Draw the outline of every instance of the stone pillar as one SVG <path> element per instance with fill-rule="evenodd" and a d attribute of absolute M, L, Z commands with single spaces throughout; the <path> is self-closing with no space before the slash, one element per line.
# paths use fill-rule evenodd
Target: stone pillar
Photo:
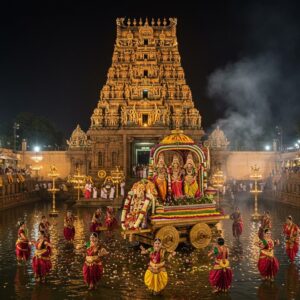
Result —
<path fill-rule="evenodd" d="M 125 176 L 127 177 L 128 172 L 127 167 L 127 162 L 128 158 L 127 160 L 128 155 L 127 142 L 127 135 L 125 134 L 123 134 L 123 152 L 124 150 L 123 155 L 123 168 Z"/>

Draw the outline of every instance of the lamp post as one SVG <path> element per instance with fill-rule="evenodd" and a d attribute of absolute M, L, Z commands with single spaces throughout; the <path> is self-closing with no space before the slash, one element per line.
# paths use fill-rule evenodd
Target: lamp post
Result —
<path fill-rule="evenodd" d="M 116 170 L 111 171 L 111 175 L 113 183 L 116 185 L 116 198 L 120 197 L 119 196 L 119 185 L 121 182 L 121 181 L 124 177 L 124 172 L 121 170 L 119 170 L 119 166 L 116 166 Z"/>
<path fill-rule="evenodd" d="M 251 171 L 250 178 L 252 178 L 254 181 L 254 189 L 250 190 L 251 191 L 249 192 L 254 194 L 254 212 L 252 215 L 252 220 L 256 221 L 260 220 L 261 216 L 258 212 L 258 194 L 262 192 L 262 191 L 257 188 L 257 181 L 261 179 L 262 177 L 261 173 L 259 172 L 260 168 L 255 165 L 251 167 Z"/>
<path fill-rule="evenodd" d="M 74 184 L 74 188 L 77 189 L 77 201 L 79 201 L 80 197 L 80 189 L 84 188 L 86 179 L 87 177 L 84 175 L 80 173 L 80 169 L 78 168 L 77 167 L 76 172 L 73 176 L 69 176 L 68 182 Z"/>
<path fill-rule="evenodd" d="M 222 188 L 224 184 L 224 180 L 225 182 L 223 171 L 222 172 L 219 168 L 212 176 L 212 183 L 213 187 L 217 189 L 217 195 L 218 203 L 218 207 L 220 207 L 220 197 L 219 192 L 220 194 L 220 188 Z"/>
<path fill-rule="evenodd" d="M 55 193 L 60 190 L 55 187 L 55 181 L 56 179 L 59 175 L 55 166 L 53 164 L 50 168 L 50 172 L 48 175 L 52 180 L 52 188 L 48 189 L 48 191 L 52 193 L 52 211 L 50 211 L 49 216 L 54 217 L 58 216 L 59 212 L 56 209 L 56 200 Z"/>

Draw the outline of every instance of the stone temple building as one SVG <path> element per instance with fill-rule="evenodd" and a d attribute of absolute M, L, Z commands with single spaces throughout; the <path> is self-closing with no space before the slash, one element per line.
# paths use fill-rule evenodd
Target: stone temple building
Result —
<path fill-rule="evenodd" d="M 194 105 L 191 89 L 186 82 L 184 70 L 181 65 L 181 58 L 179 53 L 176 32 L 177 18 L 143 20 L 116 18 L 116 37 L 111 66 L 107 73 L 107 80 L 99 94 L 99 100 L 92 114 L 90 127 L 85 134 L 78 125 L 68 142 L 69 146 L 68 155 L 71 161 L 71 172 L 76 167 L 80 167 L 85 174 L 96 175 L 99 169 L 109 170 L 118 165 L 124 170 L 127 175 L 131 174 L 133 165 L 147 164 L 151 147 L 157 143 L 174 129 L 181 129 L 197 143 L 204 134 L 201 124 L 201 117 Z"/>

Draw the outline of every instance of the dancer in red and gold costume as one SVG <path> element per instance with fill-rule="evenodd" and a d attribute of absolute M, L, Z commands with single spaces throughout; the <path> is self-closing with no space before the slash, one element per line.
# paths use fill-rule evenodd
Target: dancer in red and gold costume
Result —
<path fill-rule="evenodd" d="M 91 233 L 96 232 L 98 236 L 101 231 L 102 224 L 101 222 L 102 212 L 100 208 L 99 207 L 93 215 L 91 224 L 90 229 Z"/>
<path fill-rule="evenodd" d="M 293 220 L 292 216 L 288 216 L 286 220 L 286 222 L 283 227 L 283 232 L 285 236 L 286 250 L 286 252 L 291 262 L 293 262 L 296 256 L 299 249 L 299 227 L 294 222 L 293 224 Z"/>
<path fill-rule="evenodd" d="M 50 242 L 50 231 L 49 233 L 50 228 L 50 224 L 47 219 L 46 216 L 43 215 L 41 219 L 41 221 L 39 225 L 39 232 L 43 232 L 45 237 L 49 240 L 47 241 Z"/>
<path fill-rule="evenodd" d="M 210 283 L 213 288 L 213 293 L 222 292 L 227 292 L 231 285 L 233 276 L 228 259 L 229 253 L 227 246 L 225 246 L 225 240 L 222 238 L 218 238 L 217 244 L 208 254 L 209 257 L 214 256 L 215 260 L 213 269 L 209 272 L 209 279 Z"/>
<path fill-rule="evenodd" d="M 75 229 L 74 224 L 75 218 L 72 213 L 71 211 L 67 211 L 67 213 L 64 219 L 64 236 L 67 241 L 73 241 L 74 239 L 75 233 Z"/>
<path fill-rule="evenodd" d="M 274 279 L 279 269 L 279 264 L 278 260 L 274 255 L 274 246 L 279 244 L 278 240 L 273 241 L 271 237 L 271 231 L 267 228 L 264 233 L 264 238 L 257 243 L 256 244 L 260 249 L 260 254 L 258 262 L 258 269 L 261 275 L 263 280 L 267 280 L 274 281 Z"/>
<path fill-rule="evenodd" d="M 239 237 L 242 233 L 243 229 L 243 224 L 242 217 L 240 211 L 238 207 L 236 207 L 235 212 L 232 213 L 230 217 L 233 221 L 232 228 L 232 232 L 234 237 L 239 239 Z"/>
<path fill-rule="evenodd" d="M 19 264 L 23 263 L 21 262 L 25 262 L 29 259 L 30 253 L 30 249 L 31 251 L 30 244 L 31 244 L 28 237 L 28 231 L 26 227 L 26 223 L 24 221 L 20 221 L 18 225 L 19 226 L 18 233 L 18 238 L 16 242 L 16 255 L 18 263 Z"/>
<path fill-rule="evenodd" d="M 51 251 L 51 245 L 48 241 L 48 239 L 44 232 L 40 232 L 40 235 L 38 240 L 36 241 L 35 246 L 36 248 L 32 262 L 32 265 L 36 281 L 45 281 L 46 277 L 46 276 L 50 271 L 52 267 L 51 260 L 50 261 Z"/>
<path fill-rule="evenodd" d="M 105 224 L 108 230 L 110 230 L 110 231 L 117 227 L 118 223 L 116 217 L 114 216 L 113 207 L 109 206 L 108 206 L 106 210 L 105 220 Z"/>
<path fill-rule="evenodd" d="M 270 213 L 269 211 L 265 211 L 263 216 L 262 217 L 261 221 L 261 225 L 258 232 L 259 239 L 262 240 L 264 237 L 264 233 L 266 229 L 272 230 L 272 224 L 271 220 Z"/>
<path fill-rule="evenodd" d="M 164 258 L 166 251 L 162 246 L 161 240 L 157 237 L 154 241 L 154 246 L 146 250 L 142 245 L 141 248 L 141 254 L 150 254 L 150 261 L 146 272 L 144 277 L 144 281 L 149 290 L 154 294 L 160 293 L 166 286 L 168 282 L 168 275 L 165 266 L 165 260 Z M 176 252 L 172 252 L 171 256 L 174 256 Z"/>
<path fill-rule="evenodd" d="M 84 261 L 83 270 L 83 274 L 85 283 L 88 285 L 89 289 L 94 289 L 101 278 L 103 273 L 103 266 L 101 261 L 101 257 L 109 254 L 109 253 L 106 249 L 102 247 L 98 238 L 98 236 L 95 232 L 93 233 L 92 233 L 90 237 L 90 241 L 87 245 L 85 263 Z"/>

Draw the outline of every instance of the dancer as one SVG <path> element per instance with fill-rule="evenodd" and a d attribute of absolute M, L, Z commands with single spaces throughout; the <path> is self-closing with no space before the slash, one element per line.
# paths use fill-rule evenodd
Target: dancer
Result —
<path fill-rule="evenodd" d="M 233 220 L 232 229 L 233 236 L 238 239 L 242 233 L 243 229 L 243 224 L 242 217 L 240 211 L 238 207 L 236 207 L 235 212 L 232 213 L 230 217 Z"/>
<path fill-rule="evenodd" d="M 93 215 L 91 224 L 90 229 L 91 232 L 96 232 L 98 235 L 101 231 L 102 222 L 101 224 L 101 222 L 102 212 L 100 208 L 99 207 Z"/>
<path fill-rule="evenodd" d="M 71 211 L 67 211 L 67 213 L 64 219 L 64 236 L 67 241 L 73 241 L 74 239 L 75 233 L 75 229 L 74 224 L 75 218 L 72 213 Z"/>
<path fill-rule="evenodd" d="M 267 280 L 274 281 L 274 279 L 279 269 L 279 263 L 277 259 L 274 255 L 274 247 L 275 245 L 279 245 L 279 241 L 277 240 L 273 241 L 271 237 L 271 232 L 269 229 L 265 229 L 264 236 L 264 238 L 257 243 L 255 243 L 260 249 L 260 254 L 258 262 L 258 269 L 261 275 L 263 280 Z"/>
<path fill-rule="evenodd" d="M 114 216 L 113 207 L 109 206 L 108 206 L 106 211 L 105 222 L 106 226 L 109 231 L 113 230 L 118 225 L 116 217 Z"/>
<path fill-rule="evenodd" d="M 102 246 L 99 241 L 97 233 L 93 232 L 90 237 L 90 241 L 87 245 L 85 261 L 83 267 L 83 274 L 85 283 L 88 285 L 89 289 L 94 289 L 101 278 L 103 273 L 103 266 L 101 261 L 101 257 L 109 254 L 109 252 L 104 248 Z"/>
<path fill-rule="evenodd" d="M 209 279 L 210 283 L 213 288 L 213 293 L 222 292 L 227 292 L 231 286 L 233 274 L 228 260 L 229 252 L 228 248 L 225 244 L 225 239 L 221 237 L 217 239 L 217 245 L 214 246 L 212 250 L 208 253 L 208 257 L 215 256 L 215 259 L 213 268 L 209 274 Z"/>
<path fill-rule="evenodd" d="M 39 232 L 43 232 L 45 237 L 49 240 L 47 241 L 50 242 L 50 233 L 49 231 L 51 226 L 47 219 L 45 215 L 43 215 L 41 219 L 41 221 L 39 225 Z"/>
<path fill-rule="evenodd" d="M 28 237 L 28 231 L 26 227 L 26 223 L 23 221 L 22 221 L 18 223 L 19 230 L 18 228 L 18 238 L 16 242 L 16 254 L 17 260 L 19 265 L 26 262 L 29 259 L 31 247 L 30 249 L 30 243 Z"/>
<path fill-rule="evenodd" d="M 32 265 L 34 273 L 35 279 L 37 282 L 42 281 L 40 282 L 45 282 L 46 278 L 46 276 L 50 271 L 52 267 L 51 260 L 50 261 L 51 249 L 51 245 L 48 241 L 48 237 L 46 236 L 44 232 L 41 231 L 38 239 L 35 243 L 36 250 L 35 251 L 32 262 Z"/>
<path fill-rule="evenodd" d="M 269 211 L 265 211 L 263 216 L 262 217 L 261 221 L 261 225 L 258 232 L 258 235 L 261 241 L 264 237 L 264 233 L 266 229 L 272 230 L 272 224 L 271 220 L 270 213 Z"/>
<path fill-rule="evenodd" d="M 294 222 L 293 224 L 293 220 L 292 216 L 288 216 L 286 219 L 286 223 L 285 223 L 283 228 L 283 232 L 285 236 L 286 250 L 286 252 L 291 262 L 293 262 L 296 256 L 299 249 L 299 227 Z"/>
<path fill-rule="evenodd" d="M 150 254 L 150 261 L 146 272 L 144 277 L 144 281 L 149 290 L 155 295 L 161 292 L 166 286 L 168 282 L 168 275 L 165 266 L 165 262 L 164 258 L 166 250 L 162 246 L 161 240 L 157 237 L 154 241 L 154 246 L 146 250 L 143 246 L 140 247 L 141 251 L 141 254 Z M 177 252 L 173 252 L 169 257 L 174 256 Z"/>

